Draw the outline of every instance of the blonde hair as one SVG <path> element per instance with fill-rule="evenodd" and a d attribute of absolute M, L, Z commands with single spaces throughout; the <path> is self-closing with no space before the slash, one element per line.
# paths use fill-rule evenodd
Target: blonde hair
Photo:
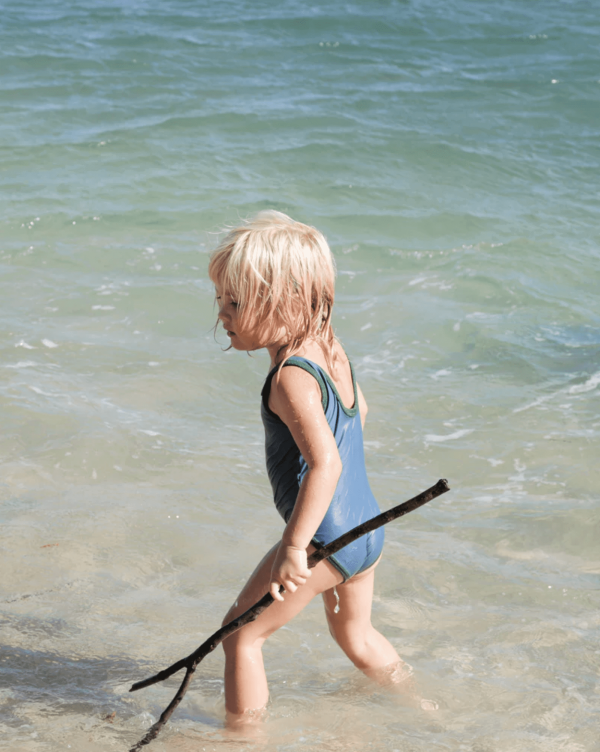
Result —
<path fill-rule="evenodd" d="M 331 324 L 332 309 L 334 301 L 335 265 L 331 251 L 324 236 L 314 227 L 297 222 L 281 212 L 270 210 L 261 212 L 240 226 L 230 230 L 211 256 L 208 269 L 211 280 L 229 293 L 238 304 L 238 318 L 243 326 L 250 325 L 263 326 L 274 333 L 283 325 L 287 334 L 287 343 L 280 348 L 276 358 L 280 364 L 299 351 L 308 340 L 315 339 L 322 347 L 329 369 L 333 368 L 335 357 L 335 337 Z"/>

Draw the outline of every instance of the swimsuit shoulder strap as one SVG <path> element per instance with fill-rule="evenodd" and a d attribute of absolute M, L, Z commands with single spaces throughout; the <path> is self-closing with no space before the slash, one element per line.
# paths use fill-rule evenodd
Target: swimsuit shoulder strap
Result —
<path fill-rule="evenodd" d="M 292 356 L 285 361 L 283 367 L 293 366 L 298 367 L 306 371 L 313 376 L 319 385 L 321 391 L 323 411 L 326 412 L 329 400 L 329 398 L 326 381 L 323 373 L 321 369 L 318 365 L 307 359 L 299 356 Z M 276 415 L 268 408 L 268 403 L 271 387 L 272 380 L 280 368 L 277 364 L 269 373 L 265 381 L 261 394 L 263 405 L 269 414 Z"/>
<path fill-rule="evenodd" d="M 340 408 L 345 415 L 350 418 L 354 418 L 359 413 L 358 398 L 358 391 L 356 379 L 352 363 L 348 359 L 351 375 L 351 379 L 353 391 L 353 407 L 346 407 L 331 376 L 318 364 L 303 358 L 298 358 L 312 367 L 312 371 L 316 372 L 320 378 L 322 393 L 325 385 L 325 391 L 339 403 Z M 318 381 L 320 379 L 315 375 Z"/>

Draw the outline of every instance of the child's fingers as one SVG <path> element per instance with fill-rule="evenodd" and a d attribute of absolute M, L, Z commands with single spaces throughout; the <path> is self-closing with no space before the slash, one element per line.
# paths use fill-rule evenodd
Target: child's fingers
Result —
<path fill-rule="evenodd" d="M 289 575 L 289 579 L 299 584 L 304 584 L 308 578 L 312 575 L 311 571 L 307 569 L 301 571 L 293 573 Z"/>
<path fill-rule="evenodd" d="M 269 587 L 269 591 L 274 600 L 282 602 L 284 600 L 283 595 L 279 592 L 280 588 L 280 584 L 276 582 L 272 582 Z"/>
<path fill-rule="evenodd" d="M 289 578 L 282 580 L 282 584 L 286 592 L 295 593 L 300 585 L 305 584 L 306 578 L 297 576 L 293 579 Z M 279 584 L 276 582 L 271 582 L 270 589 L 271 594 L 275 600 L 283 601 L 283 597 L 279 592 Z"/>
<path fill-rule="evenodd" d="M 306 576 L 300 574 L 296 575 L 290 576 L 282 581 L 285 587 L 293 592 L 300 586 L 305 584 L 307 580 Z"/>

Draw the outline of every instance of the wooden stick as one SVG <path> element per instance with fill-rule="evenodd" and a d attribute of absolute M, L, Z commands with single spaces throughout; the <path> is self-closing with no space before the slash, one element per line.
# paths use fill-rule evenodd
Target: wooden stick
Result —
<path fill-rule="evenodd" d="M 146 734 L 129 752 L 136 752 L 155 739 L 183 698 L 187 690 L 198 664 L 222 642 L 245 625 L 255 620 L 275 599 L 268 593 L 244 613 L 219 629 L 191 654 L 151 677 L 133 684 L 129 691 L 133 692 L 164 680 L 185 667 L 186 672 L 182 682 L 175 695 L 156 723 L 152 725 Z M 414 510 L 444 493 L 450 490 L 446 479 L 440 479 L 435 485 L 404 503 L 386 511 L 354 528 L 311 554 L 307 562 L 309 568 L 315 567 L 317 563 L 327 558 L 362 536 Z M 284 593 L 284 588 L 280 586 L 280 593 Z"/>

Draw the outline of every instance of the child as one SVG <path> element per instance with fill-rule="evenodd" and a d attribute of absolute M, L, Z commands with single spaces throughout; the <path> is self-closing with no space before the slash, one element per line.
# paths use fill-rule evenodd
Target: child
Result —
<path fill-rule="evenodd" d="M 264 211 L 226 236 L 210 259 L 209 274 L 215 286 L 220 319 L 234 349 L 248 352 L 265 348 L 271 357 L 271 369 L 263 386 L 261 412 L 266 434 L 266 463 L 276 506 L 286 523 L 282 538 L 263 558 L 225 618 L 225 623 L 241 614 L 270 590 L 276 602 L 256 619 L 225 640 L 225 702 L 230 722 L 242 722 L 266 707 L 268 691 L 261 649 L 266 638 L 298 614 L 317 594 L 322 594 L 330 633 L 356 667 L 376 679 L 402 683 L 410 673 L 388 640 L 372 627 L 370 619 L 375 570 L 383 545 L 383 527 L 369 534 L 309 570 L 306 555 L 380 512 L 366 477 L 362 430 L 368 409 L 350 363 L 331 327 L 335 274 L 333 256 L 322 233 L 277 211 Z"/>

